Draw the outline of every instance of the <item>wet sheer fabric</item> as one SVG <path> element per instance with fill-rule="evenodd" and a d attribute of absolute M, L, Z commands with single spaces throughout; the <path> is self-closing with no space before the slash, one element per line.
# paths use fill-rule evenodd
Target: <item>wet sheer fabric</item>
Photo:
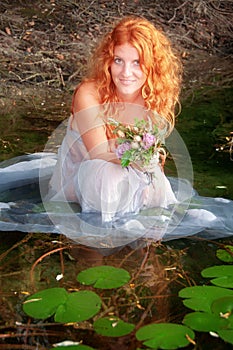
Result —
<path fill-rule="evenodd" d="M 233 201 L 227 199 L 203 197 L 199 196 L 186 179 L 166 177 L 158 164 L 152 179 L 148 174 L 130 167 L 124 169 L 119 165 L 99 159 L 89 159 L 86 149 L 78 132 L 71 129 L 69 122 L 66 135 L 59 150 L 58 155 L 46 152 L 23 156 L 1 163 L 0 174 L 0 230 L 5 231 L 15 230 L 27 232 L 41 232 L 62 233 L 76 242 L 98 248 L 111 248 L 124 246 L 140 239 L 169 240 L 197 234 L 202 237 L 213 239 L 233 235 Z"/>
<path fill-rule="evenodd" d="M 147 173 L 136 169 L 130 166 L 124 169 L 120 165 L 100 159 L 90 159 L 87 151 L 78 132 L 71 129 L 69 122 L 68 130 L 58 154 L 58 160 L 50 184 L 50 188 L 45 200 L 75 202 L 80 204 L 83 213 L 100 213 L 102 222 L 105 223 L 111 221 L 124 215 L 132 213 L 136 214 L 141 210 L 146 208 L 159 207 L 167 208 L 169 205 L 177 202 L 169 182 L 158 163 L 152 177 Z"/>

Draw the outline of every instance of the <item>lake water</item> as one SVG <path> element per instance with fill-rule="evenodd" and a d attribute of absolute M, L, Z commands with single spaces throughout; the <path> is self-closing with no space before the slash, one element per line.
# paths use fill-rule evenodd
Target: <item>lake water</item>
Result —
<path fill-rule="evenodd" d="M 233 246 L 233 238 L 210 241 L 198 239 L 194 237 L 163 243 L 151 243 L 147 249 L 134 251 L 127 247 L 115 254 L 102 258 L 96 255 L 92 261 L 90 252 L 84 250 L 78 251 L 66 237 L 50 234 L 35 234 L 9 231 L 11 232 L 1 232 L 0 259 L 0 349 L 51 349 L 53 344 L 65 340 L 80 341 L 94 348 L 103 350 L 108 349 L 135 350 L 139 343 L 130 336 L 108 339 L 93 332 L 91 322 L 87 321 L 79 324 L 66 326 L 55 324 L 53 318 L 46 321 L 31 320 L 22 312 L 22 304 L 27 296 L 37 290 L 53 287 L 63 287 L 70 291 L 81 289 L 76 279 L 77 273 L 90 266 L 101 264 L 123 267 L 130 272 L 132 279 L 130 287 L 107 293 L 99 291 L 104 301 L 107 312 L 120 316 L 126 321 L 138 325 L 143 318 L 144 322 L 181 322 L 186 311 L 176 293 L 182 288 L 191 285 L 207 283 L 200 275 L 202 268 L 221 263 L 216 256 L 216 250 L 227 244 Z M 217 94 L 208 91 L 195 99 L 192 103 L 187 101 L 177 122 L 177 129 L 185 141 L 193 161 L 194 177 L 194 186 L 201 195 L 207 196 L 233 198 L 232 163 L 228 147 L 223 152 L 216 152 L 217 142 L 225 145 L 231 126 L 230 113 L 232 109 L 232 90 L 224 89 Z M 1 160 L 8 159 L 16 155 L 43 150 L 50 132 L 59 124 L 61 120 L 49 120 L 45 118 L 32 118 L 32 114 L 24 115 L 17 116 L 9 114 L 0 120 L 1 130 Z M 196 349 L 210 350 L 230 349 L 229 344 L 206 333 L 199 333 Z M 168 162 L 167 170 L 171 176 L 174 172 L 172 162 Z M 46 115 L 50 114 L 51 110 L 47 110 Z M 194 349 L 191 344 L 187 349 Z"/>

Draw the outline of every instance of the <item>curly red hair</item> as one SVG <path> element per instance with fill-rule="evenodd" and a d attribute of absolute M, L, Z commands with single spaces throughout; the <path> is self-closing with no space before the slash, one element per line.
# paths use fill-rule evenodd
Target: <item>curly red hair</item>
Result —
<path fill-rule="evenodd" d="M 114 50 L 115 46 L 128 43 L 135 47 L 138 51 L 141 68 L 147 77 L 146 81 L 142 89 L 142 95 L 145 101 L 145 104 L 148 110 L 155 111 L 168 121 L 170 131 L 173 129 L 175 120 L 175 106 L 179 101 L 179 97 L 181 82 L 181 76 L 182 68 L 180 60 L 174 51 L 169 40 L 161 30 L 155 28 L 153 24 L 144 18 L 133 16 L 128 16 L 119 21 L 112 31 L 104 36 L 103 40 L 99 44 L 93 54 L 90 63 L 90 67 L 88 75 L 84 80 L 95 80 L 102 104 L 103 103 L 119 102 L 117 96 L 114 84 L 111 77 L 110 67 L 114 58 Z"/>

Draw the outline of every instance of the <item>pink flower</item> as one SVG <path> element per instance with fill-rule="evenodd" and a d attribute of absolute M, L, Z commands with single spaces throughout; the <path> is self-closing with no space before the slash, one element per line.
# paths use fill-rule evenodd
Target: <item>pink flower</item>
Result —
<path fill-rule="evenodd" d="M 156 139 L 155 136 L 149 133 L 145 133 L 144 135 L 143 133 L 143 142 L 144 146 L 142 146 L 146 149 L 148 149 L 155 144 Z"/>
<path fill-rule="evenodd" d="M 118 159 L 121 159 L 123 155 L 126 151 L 131 149 L 131 144 L 128 142 L 127 142 L 120 144 L 116 149 L 116 155 Z"/>

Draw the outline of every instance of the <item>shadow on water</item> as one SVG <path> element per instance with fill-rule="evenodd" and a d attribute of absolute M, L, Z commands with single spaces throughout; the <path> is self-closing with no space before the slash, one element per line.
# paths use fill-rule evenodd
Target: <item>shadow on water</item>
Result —
<path fill-rule="evenodd" d="M 94 261 L 88 258 L 88 252 L 82 249 L 76 255 L 71 243 L 66 237 L 49 234 L 35 234 L 16 232 L 1 232 L 0 261 L 0 328 L 0 349 L 51 349 L 53 344 L 65 340 L 80 341 L 94 348 L 103 350 L 120 349 L 134 350 L 141 345 L 131 335 L 118 338 L 106 338 L 93 332 L 91 322 L 87 321 L 77 324 L 65 325 L 55 324 L 52 318 L 45 322 L 28 318 L 22 311 L 22 304 L 28 294 L 50 287 L 63 287 L 70 291 L 82 288 L 76 279 L 77 273 L 92 265 L 102 264 L 123 267 L 129 271 L 132 277 L 130 285 L 112 293 L 100 293 L 106 308 L 104 312 L 120 316 L 126 321 L 139 325 L 154 322 L 173 322 L 180 323 L 187 312 L 177 294 L 180 289 L 190 285 L 203 284 L 207 281 L 199 275 L 203 268 L 221 263 L 216 257 L 216 250 L 226 244 L 233 245 L 233 238 L 210 241 L 198 239 L 194 237 L 164 243 L 154 242 L 143 250 L 132 250 L 126 247 L 117 253 Z M 232 88 L 215 91 L 202 91 L 186 101 L 182 113 L 177 120 L 177 129 L 184 139 L 192 158 L 194 171 L 194 186 L 201 195 L 207 196 L 233 198 L 232 169 L 233 163 L 230 159 L 229 148 L 224 148 L 220 153 L 215 150 L 226 143 L 226 138 L 233 129 L 230 113 L 232 109 Z M 50 132 L 59 124 L 61 119 L 53 120 L 46 118 L 29 120 L 30 114 L 25 117 L 22 113 L 18 122 L 16 116 L 6 116 L 11 129 L 6 130 L 0 146 L 2 150 L 2 160 L 24 153 L 42 150 Z M 190 345 L 185 349 L 212 350 L 230 349 L 230 345 L 206 333 L 198 333 L 197 346 Z M 172 165 L 168 160 L 167 171 L 172 175 Z M 61 280 L 56 279 L 59 274 L 64 275 Z"/>

